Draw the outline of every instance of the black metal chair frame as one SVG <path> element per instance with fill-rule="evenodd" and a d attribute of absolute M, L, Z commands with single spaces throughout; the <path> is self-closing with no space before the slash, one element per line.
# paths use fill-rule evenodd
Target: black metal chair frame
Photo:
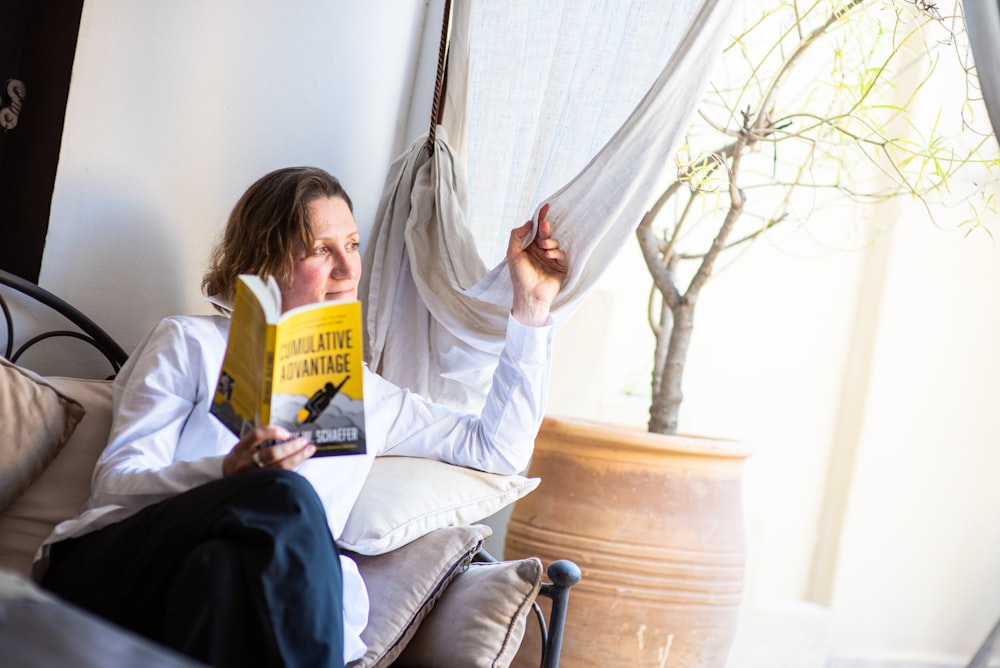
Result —
<path fill-rule="evenodd" d="M 82 340 L 93 346 L 109 361 L 116 374 L 129 356 L 115 340 L 91 319 L 61 298 L 29 281 L 0 269 L 0 284 L 5 285 L 48 307 L 74 325 L 79 330 L 52 330 L 32 337 L 14 349 L 15 341 L 14 323 L 11 311 L 4 294 L 0 291 L 0 310 L 3 314 L 6 333 L 6 341 L 3 351 L 3 357 L 16 364 L 22 354 L 33 346 L 44 340 L 56 337 L 68 337 Z"/>

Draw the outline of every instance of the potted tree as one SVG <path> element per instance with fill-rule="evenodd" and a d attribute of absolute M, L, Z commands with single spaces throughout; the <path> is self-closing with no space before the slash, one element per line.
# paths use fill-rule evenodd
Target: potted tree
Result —
<path fill-rule="evenodd" d="M 515 507 L 507 532 L 505 554 L 576 555 L 585 579 L 577 588 L 564 653 L 576 665 L 625 666 L 723 666 L 734 634 L 743 580 L 742 465 L 749 450 L 737 443 L 677 435 L 682 383 L 698 301 L 720 258 L 778 228 L 802 223 L 823 206 L 848 201 L 864 204 L 909 196 L 929 205 L 938 195 L 967 196 L 972 211 L 966 224 L 971 229 L 994 204 L 977 192 L 955 193 L 952 176 L 998 166 L 995 138 L 965 126 L 958 136 L 949 136 L 935 123 L 921 124 L 914 115 L 920 93 L 932 96 L 938 58 L 952 55 L 964 25 L 960 17 L 945 17 L 930 3 L 911 1 L 842 0 L 808 5 L 782 1 L 749 11 L 746 25 L 725 50 L 720 70 L 676 160 L 678 173 L 637 226 L 637 237 L 654 285 L 648 317 L 656 338 L 648 432 L 570 420 L 547 419 L 540 433 L 530 474 L 541 476 L 546 484 Z"/>

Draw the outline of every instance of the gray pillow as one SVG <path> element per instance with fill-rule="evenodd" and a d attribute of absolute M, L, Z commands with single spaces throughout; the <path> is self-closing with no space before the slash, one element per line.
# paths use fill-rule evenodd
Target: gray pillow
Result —
<path fill-rule="evenodd" d="M 538 558 L 527 559 L 492 563 L 474 563 L 452 582 L 421 625 L 395 665 L 399 668 L 501 668 L 511 665 L 525 633 L 526 619 L 541 587 L 542 565 Z"/>
<path fill-rule="evenodd" d="M 71 435 L 84 414 L 84 409 L 78 402 L 58 392 L 36 375 L 0 358 L 0 512 L 6 509 L 44 469 Z"/>
<path fill-rule="evenodd" d="M 364 657 L 349 664 L 349 668 L 371 668 L 389 666 L 399 655 L 447 587 L 469 564 L 492 531 L 487 525 L 463 525 L 435 530 L 393 551 L 371 557 L 346 551 L 357 563 L 367 586 L 370 602 L 369 622 L 361 637 L 368 647 Z"/>
<path fill-rule="evenodd" d="M 45 377 L 45 381 L 62 395 L 71 397 L 82 405 L 86 413 L 73 431 L 71 436 L 44 470 L 10 506 L 0 514 L 0 567 L 29 575 L 33 558 L 39 546 L 57 524 L 77 515 L 90 493 L 91 476 L 96 462 L 107 443 L 112 419 L 112 381 L 57 377 Z"/>

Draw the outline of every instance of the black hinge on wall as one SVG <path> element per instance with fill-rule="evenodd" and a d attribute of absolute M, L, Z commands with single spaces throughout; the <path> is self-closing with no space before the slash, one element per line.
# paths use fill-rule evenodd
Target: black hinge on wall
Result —
<path fill-rule="evenodd" d="M 0 127 L 5 131 L 10 131 L 17 127 L 18 122 L 23 106 L 23 102 L 27 94 L 26 87 L 23 82 L 18 79 L 8 79 L 4 87 L 3 94 L 0 98 Z"/>

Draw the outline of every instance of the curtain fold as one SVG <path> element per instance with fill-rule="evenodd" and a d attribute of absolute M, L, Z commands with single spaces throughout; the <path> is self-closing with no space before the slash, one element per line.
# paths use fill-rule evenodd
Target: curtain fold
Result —
<path fill-rule="evenodd" d="M 995 136 L 1000 130 L 1000 0 L 965 0 L 963 7 L 974 62 L 987 109 Z"/>
<path fill-rule="evenodd" d="M 503 260 L 488 272 L 470 225 L 467 184 L 461 158 L 448 142 L 449 130 L 440 127 L 432 156 L 423 149 L 423 138 L 392 166 L 365 258 L 367 273 L 360 290 L 367 307 L 368 364 L 394 382 L 458 408 L 473 409 L 480 407 L 503 343 L 512 295 L 509 273 Z M 703 0 L 691 3 L 688 16 L 679 11 L 683 3 L 674 3 L 666 20 L 682 22 L 675 45 L 655 44 L 655 52 L 666 65 L 624 123 L 571 181 L 533 203 L 534 212 L 547 202 L 554 235 L 570 257 L 571 271 L 552 311 L 558 322 L 569 317 L 598 282 L 604 270 L 625 243 L 635 243 L 633 233 L 641 217 L 673 175 L 673 155 L 702 97 L 725 35 L 734 0 Z M 560 88 L 577 84 L 556 80 L 544 91 L 535 86 L 529 104 L 558 116 L 548 156 L 557 155 L 573 135 L 572 108 L 546 109 L 547 99 L 574 100 Z M 449 113 L 455 115 L 469 65 L 466 55 L 452 51 L 449 57 Z M 468 3 L 458 1 L 452 18 L 453 46 L 468 41 L 470 18 Z M 510 229 L 534 213 L 527 210 L 520 219 L 505 222 L 503 240 Z M 459 68 L 456 87 L 451 80 L 451 66 Z M 465 147 L 464 132 L 459 126 L 457 144 Z M 636 23 L 644 18 L 641 10 L 630 13 Z M 575 72 L 586 81 L 593 72 Z M 505 109 L 496 109 L 496 117 L 502 121 Z M 536 157 L 536 161 L 551 162 L 554 157 Z M 618 66 L 632 69 L 626 60 Z"/>

